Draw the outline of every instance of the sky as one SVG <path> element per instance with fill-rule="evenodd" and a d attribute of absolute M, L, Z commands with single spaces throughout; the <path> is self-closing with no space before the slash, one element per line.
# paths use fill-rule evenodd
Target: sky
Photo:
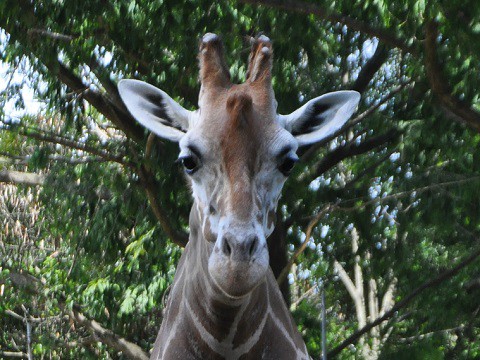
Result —
<path fill-rule="evenodd" d="M 28 59 L 25 59 L 19 67 L 14 72 L 9 74 L 10 65 L 0 60 L 0 104 L 4 105 L 3 109 L 7 120 L 14 119 L 18 119 L 22 116 L 28 114 L 38 114 L 46 106 L 39 101 L 35 97 L 33 88 L 29 84 L 23 70 L 28 70 L 29 66 Z M 21 96 L 25 105 L 24 109 L 16 109 L 15 104 L 16 100 L 13 98 L 8 98 L 7 94 L 5 91 L 8 85 L 19 85 L 21 86 L 19 95 Z M 5 49 L 8 37 L 4 31 L 0 29 L 0 53 L 5 53 Z"/>

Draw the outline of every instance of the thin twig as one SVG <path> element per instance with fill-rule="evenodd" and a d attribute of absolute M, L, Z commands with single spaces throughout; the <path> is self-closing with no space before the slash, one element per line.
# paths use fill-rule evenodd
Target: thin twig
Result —
<path fill-rule="evenodd" d="M 39 35 L 44 36 L 50 38 L 54 40 L 57 40 L 69 42 L 75 39 L 75 37 L 70 35 L 67 35 L 43 29 L 36 28 L 32 28 L 27 30 L 27 34 L 32 35 Z"/>
<path fill-rule="evenodd" d="M 29 321 L 29 313 L 25 306 L 22 304 L 21 306 L 24 312 L 24 318 L 23 320 L 26 325 L 26 329 L 27 333 L 26 335 L 27 341 L 27 350 L 28 360 L 33 360 L 33 357 L 31 343 L 31 325 Z"/>
<path fill-rule="evenodd" d="M 316 286 L 312 286 L 299 297 L 295 302 L 291 304 L 290 309 L 292 310 L 296 309 L 296 308 L 300 303 L 314 292 L 316 288 Z"/>
<path fill-rule="evenodd" d="M 456 327 L 447 329 L 443 329 L 430 332 L 413 336 L 405 338 L 402 338 L 398 339 L 398 342 L 403 343 L 409 343 L 414 342 L 418 340 L 420 340 L 431 337 L 437 334 L 444 334 L 456 331 L 465 329 L 466 325 L 461 325 Z"/>
<path fill-rule="evenodd" d="M 135 168 L 135 164 L 125 160 L 122 156 L 118 156 L 112 155 L 105 151 L 97 149 L 93 147 L 86 144 L 81 144 L 75 141 L 53 135 L 49 135 L 43 134 L 37 132 L 29 131 L 20 131 L 21 135 L 41 141 L 55 144 L 59 144 L 67 147 L 83 151 L 100 157 L 108 161 L 116 162 L 123 165 L 131 168 Z"/>
<path fill-rule="evenodd" d="M 464 179 L 433 184 L 422 187 L 409 190 L 388 195 L 381 197 L 377 197 L 373 199 L 351 207 L 344 207 L 340 206 L 349 202 L 356 202 L 365 199 L 365 197 L 360 197 L 346 200 L 338 203 L 337 209 L 344 211 L 354 211 L 359 209 L 364 208 L 370 205 L 394 199 L 398 199 L 404 197 L 410 196 L 415 193 L 419 194 L 429 190 L 436 189 L 441 189 L 448 186 L 457 185 L 480 180 L 480 176 L 475 176 Z"/>
<path fill-rule="evenodd" d="M 332 204 L 328 204 L 311 220 L 307 227 L 306 234 L 306 238 L 291 258 L 287 264 L 281 272 L 277 279 L 277 283 L 280 284 L 284 281 L 288 274 L 292 266 L 298 257 L 303 253 L 306 248 L 311 237 L 311 234 L 314 228 L 324 215 L 335 206 Z"/>
<path fill-rule="evenodd" d="M 322 325 L 321 333 L 322 345 L 322 360 L 327 360 L 327 351 L 326 330 L 326 309 L 325 290 L 324 285 L 322 282 L 321 293 L 321 303 Z"/>
<path fill-rule="evenodd" d="M 319 142 L 312 146 L 301 156 L 301 160 L 305 161 L 315 154 L 321 148 L 340 135 L 352 128 L 356 125 L 364 120 L 392 98 L 397 94 L 407 87 L 413 86 L 414 82 L 412 79 L 401 84 L 392 90 L 390 93 L 383 97 L 377 102 L 371 106 L 369 108 L 346 123 L 339 129 L 330 135 Z"/>

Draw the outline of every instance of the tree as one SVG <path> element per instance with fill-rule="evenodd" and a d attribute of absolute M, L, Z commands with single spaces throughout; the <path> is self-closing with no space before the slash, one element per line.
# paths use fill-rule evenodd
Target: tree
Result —
<path fill-rule="evenodd" d="M 363 93 L 358 115 L 321 145 L 301 150 L 301 161 L 286 184 L 279 209 L 277 229 L 269 240 L 272 267 L 314 357 L 321 353 L 320 302 L 318 287 L 323 286 L 326 299 L 328 351 L 341 358 L 362 357 L 372 348 L 377 358 L 434 357 L 473 358 L 480 355 L 478 266 L 480 105 L 478 88 L 480 4 L 451 1 L 302 2 L 286 0 L 247 0 L 216 3 L 208 1 L 161 1 L 71 2 L 8 0 L 0 3 L 1 60 L 6 72 L 0 114 L 0 178 L 2 191 L 0 241 L 0 350 L 3 357 L 32 355 L 58 358 L 141 357 L 148 353 L 161 320 L 161 312 L 178 257 L 187 239 L 190 200 L 174 161 L 178 152 L 175 145 L 149 135 L 130 117 L 118 95 L 116 84 L 120 78 L 138 78 L 162 88 L 186 107 L 195 107 L 198 93 L 196 54 L 198 38 L 209 30 L 223 35 L 233 79 L 240 82 L 245 77 L 248 38 L 264 30 L 274 41 L 274 85 L 280 113 L 288 113 L 312 97 L 332 90 L 355 89 Z M 15 117 L 7 108 L 24 108 L 21 88 L 28 85 L 45 107 L 37 114 Z M 375 311 L 375 294 L 389 294 L 395 282 L 391 310 Z M 348 274 L 361 274 L 364 280 L 349 289 Z M 359 233 L 356 249 L 352 255 L 352 232 Z M 365 294 L 354 303 L 352 290 Z M 369 290 L 372 310 L 365 315 Z"/>

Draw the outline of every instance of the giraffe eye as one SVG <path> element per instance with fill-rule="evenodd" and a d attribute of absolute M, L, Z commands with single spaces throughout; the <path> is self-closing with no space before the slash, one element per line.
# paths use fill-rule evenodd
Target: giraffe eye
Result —
<path fill-rule="evenodd" d="M 191 175 L 197 171 L 199 166 L 198 165 L 198 160 L 193 156 L 186 156 L 179 159 L 184 167 L 187 174 Z"/>
<path fill-rule="evenodd" d="M 279 171 L 285 176 L 288 176 L 291 172 L 296 162 L 299 160 L 298 157 L 288 157 L 284 159 L 282 163 L 279 167 Z"/>

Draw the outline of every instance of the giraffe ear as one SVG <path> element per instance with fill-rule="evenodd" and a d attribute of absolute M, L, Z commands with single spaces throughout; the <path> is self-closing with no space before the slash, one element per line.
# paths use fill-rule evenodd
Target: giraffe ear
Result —
<path fill-rule="evenodd" d="M 307 145 L 315 143 L 323 139 L 337 130 L 350 118 L 356 109 L 360 99 L 360 94 L 355 91 L 339 91 L 326 94 L 311 100 L 295 111 L 288 115 L 278 115 L 278 119 L 281 125 L 293 135 L 297 139 L 299 146 Z"/>
<path fill-rule="evenodd" d="M 193 112 L 185 109 L 163 91 L 147 83 L 137 80 L 121 80 L 118 85 L 118 90 L 121 98 L 132 116 L 142 125 L 160 137 L 173 141 L 178 142 L 189 128 L 193 117 Z"/>

